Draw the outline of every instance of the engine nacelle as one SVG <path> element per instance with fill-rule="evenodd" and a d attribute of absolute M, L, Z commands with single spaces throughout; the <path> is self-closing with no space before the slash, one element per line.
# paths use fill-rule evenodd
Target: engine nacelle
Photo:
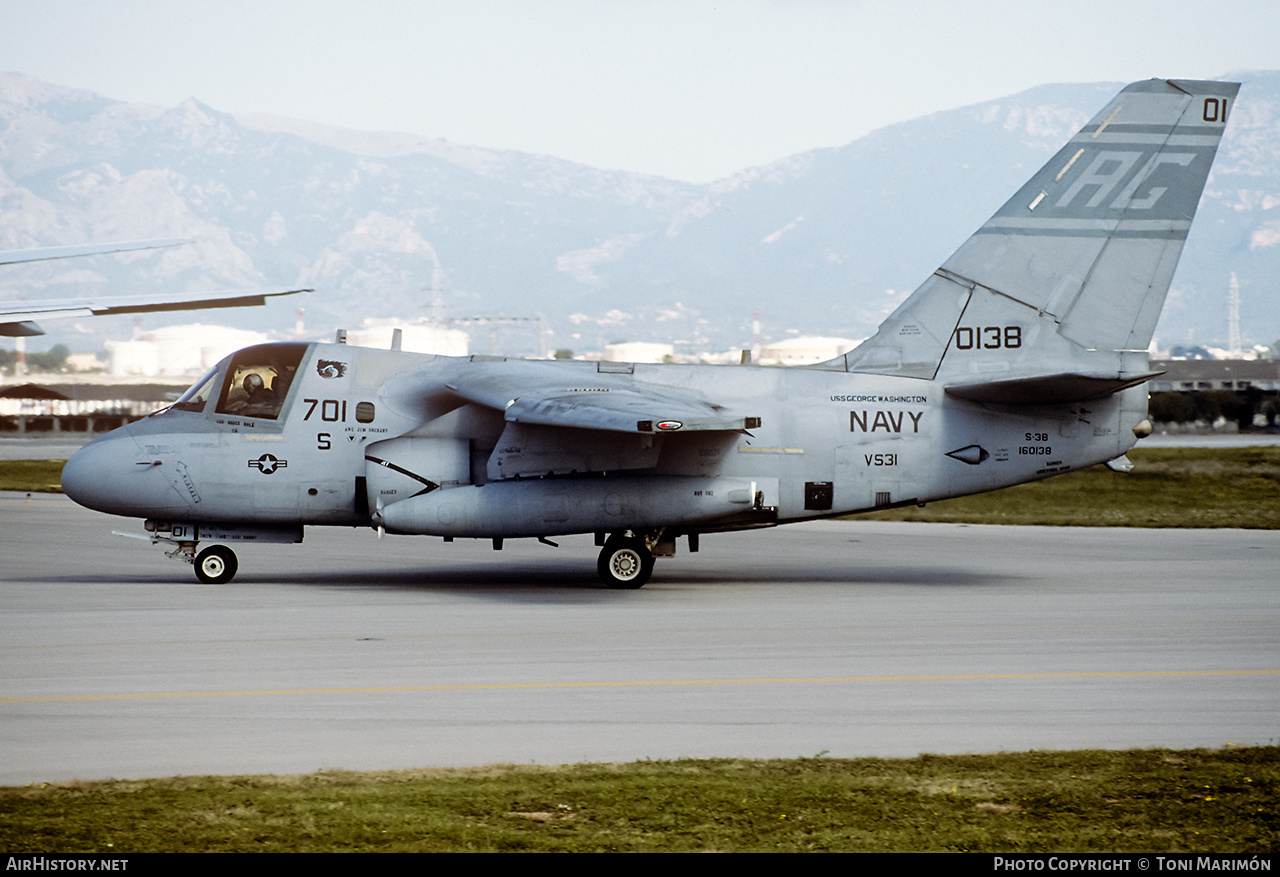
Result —
<path fill-rule="evenodd" d="M 530 537 L 601 531 L 637 530 L 703 524 L 777 506 L 777 479 L 709 478 L 624 476 L 491 482 L 484 485 L 436 491 L 386 506 L 375 515 L 374 521 L 391 533 L 470 537 Z"/>

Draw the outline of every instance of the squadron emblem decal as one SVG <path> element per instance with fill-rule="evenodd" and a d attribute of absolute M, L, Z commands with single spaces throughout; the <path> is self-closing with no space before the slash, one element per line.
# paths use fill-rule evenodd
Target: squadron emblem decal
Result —
<path fill-rule="evenodd" d="M 287 461 L 277 458 L 270 454 L 264 454 L 256 460 L 248 460 L 248 466 L 259 470 L 265 475 L 270 475 L 277 471 L 277 469 L 287 467 Z"/>
<path fill-rule="evenodd" d="M 345 374 L 347 364 L 343 362 L 322 360 L 317 361 L 317 372 L 322 378 L 331 379 L 342 378 Z"/>

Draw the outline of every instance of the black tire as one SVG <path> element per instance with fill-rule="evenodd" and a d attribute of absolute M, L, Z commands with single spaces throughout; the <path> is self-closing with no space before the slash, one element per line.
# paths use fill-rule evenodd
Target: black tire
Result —
<path fill-rule="evenodd" d="M 235 554 L 230 548 L 220 545 L 213 545 L 199 552 L 194 562 L 195 574 L 200 582 L 206 584 L 222 584 L 231 581 L 238 569 L 238 562 Z"/>
<path fill-rule="evenodd" d="M 618 537 L 609 539 L 600 553 L 597 568 L 599 577 L 606 586 L 613 589 L 638 589 L 648 581 L 652 573 L 654 562 L 653 556 L 641 539 Z"/>

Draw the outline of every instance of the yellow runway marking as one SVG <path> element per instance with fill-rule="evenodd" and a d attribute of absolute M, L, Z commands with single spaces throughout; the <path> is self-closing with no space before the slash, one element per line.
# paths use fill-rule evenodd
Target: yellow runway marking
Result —
<path fill-rule="evenodd" d="M 390 693 L 448 691 L 590 688 L 615 688 L 657 686 L 774 684 L 783 683 L 843 683 L 945 681 L 1119 678 L 1257 676 L 1280 676 L 1280 670 L 1221 670 L 1217 671 L 1140 671 L 978 674 L 811 677 L 616 681 L 448 684 L 437 685 L 243 690 L 193 692 L 168 692 L 0 698 L 0 704 L 57 702 L 253 696 Z"/>

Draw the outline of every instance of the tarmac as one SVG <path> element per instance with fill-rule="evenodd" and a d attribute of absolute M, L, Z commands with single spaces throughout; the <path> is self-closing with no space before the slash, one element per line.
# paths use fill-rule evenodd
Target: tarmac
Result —
<path fill-rule="evenodd" d="M 189 567 L 143 541 L 110 535 L 113 529 L 141 535 L 140 523 L 86 511 L 60 495 L 0 494 L 0 784 L 192 774 L 301 773 L 323 770 L 721 757 L 878 756 L 1079 748 L 1198 747 L 1275 743 L 1280 735 L 1280 535 L 1273 531 L 1006 527 L 875 522 L 813 522 L 759 532 L 703 536 L 700 552 L 660 560 L 650 583 L 638 591 L 610 591 L 597 583 L 590 537 L 566 537 L 558 548 L 512 539 L 497 553 L 484 541 L 377 536 L 369 530 L 310 528 L 302 545 L 244 546 L 239 576 L 227 586 L 199 585 Z"/>

